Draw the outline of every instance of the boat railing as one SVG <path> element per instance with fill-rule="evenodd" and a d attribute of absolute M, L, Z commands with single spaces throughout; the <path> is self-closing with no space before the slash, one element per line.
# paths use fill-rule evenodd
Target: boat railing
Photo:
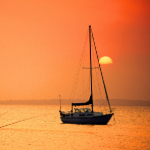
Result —
<path fill-rule="evenodd" d="M 103 109 L 105 110 L 101 110 L 100 113 L 106 114 L 110 114 L 110 109 Z M 111 113 L 115 111 L 115 108 L 111 108 Z"/>
<path fill-rule="evenodd" d="M 61 111 L 61 114 L 71 114 L 73 112 L 69 111 L 64 112 L 66 111 Z"/>

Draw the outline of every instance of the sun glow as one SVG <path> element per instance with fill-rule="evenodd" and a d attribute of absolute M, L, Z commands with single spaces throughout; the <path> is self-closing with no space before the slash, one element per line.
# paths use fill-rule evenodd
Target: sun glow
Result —
<path fill-rule="evenodd" d="M 112 64 L 113 62 L 111 58 L 107 56 L 103 56 L 105 57 L 101 57 L 99 60 L 99 63 L 102 64 Z"/>

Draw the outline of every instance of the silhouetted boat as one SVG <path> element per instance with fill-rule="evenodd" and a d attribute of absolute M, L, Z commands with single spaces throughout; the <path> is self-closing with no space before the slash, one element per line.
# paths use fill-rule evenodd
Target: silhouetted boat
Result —
<path fill-rule="evenodd" d="M 111 118 L 114 113 L 113 113 L 111 108 L 110 105 L 107 92 L 102 73 L 100 64 L 99 62 L 99 67 L 103 83 L 105 91 L 107 101 L 108 101 L 109 108 L 109 112 L 105 114 L 102 112 L 94 112 L 93 107 L 93 96 L 92 79 L 92 70 L 91 53 L 91 34 L 93 38 L 93 35 L 91 30 L 91 26 L 89 26 L 89 33 L 90 57 L 90 73 L 91 89 L 91 93 L 90 97 L 88 101 L 84 103 L 72 103 L 72 107 L 71 111 L 67 112 L 65 112 L 61 111 L 61 106 L 60 109 L 60 117 L 62 122 L 64 123 L 81 124 L 107 124 Z M 91 109 L 89 108 L 74 108 L 74 112 L 73 110 L 73 107 L 76 106 L 82 106 L 84 105 L 91 105 Z M 96 47 L 95 47 L 97 58 L 98 62 L 99 61 L 97 53 Z M 95 46 L 95 41 L 94 44 Z M 93 39 L 94 41 L 94 38 Z"/>

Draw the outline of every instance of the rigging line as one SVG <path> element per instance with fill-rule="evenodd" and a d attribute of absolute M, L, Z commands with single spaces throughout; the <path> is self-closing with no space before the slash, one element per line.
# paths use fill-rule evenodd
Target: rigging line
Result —
<path fill-rule="evenodd" d="M 106 88 L 103 76 L 100 64 L 99 62 L 99 65 L 100 70 L 103 83 L 105 91 L 107 102 L 108 100 L 109 109 L 110 107 L 110 112 L 112 112 L 112 109 L 111 109 L 109 100 Z M 95 43 L 93 34 L 92 32 L 92 36 L 94 44 L 97 57 L 98 63 L 99 61 L 99 58 L 97 52 Z"/>
<path fill-rule="evenodd" d="M 86 92 L 90 90 L 90 87 L 85 90 L 87 91 L 85 91 L 76 98 L 77 99 L 78 99 L 83 95 L 86 93 L 88 93 Z M 89 97 L 88 96 L 88 98 L 89 98 Z"/>
<path fill-rule="evenodd" d="M 86 82 L 89 83 L 85 85 L 86 88 L 85 89 L 80 95 L 76 95 L 75 99 L 73 100 L 75 101 L 81 97 L 81 95 L 84 95 L 85 99 L 87 99 L 90 97 L 87 98 L 87 94 L 89 97 L 90 94 L 89 90 L 90 92 L 90 82 Z M 89 80 L 90 80 L 90 79 L 89 78 Z M 85 93 L 86 93 L 86 94 L 85 95 Z"/>
<path fill-rule="evenodd" d="M 10 123 L 2 126 L 0 128 L 4 128 L 4 127 L 8 126 L 22 122 L 28 120 L 39 117 L 37 116 L 33 116 L 35 117 L 32 117 L 21 120 Z"/>
<path fill-rule="evenodd" d="M 85 99 L 84 88 L 84 74 L 82 69 L 82 73 L 83 85 L 83 99 Z"/>
<path fill-rule="evenodd" d="M 96 80 L 97 78 L 96 82 L 95 81 L 94 79 L 95 85 L 95 89 L 97 89 L 97 92 L 94 94 L 100 96 L 100 99 L 102 99 L 102 95 L 101 90 L 100 82 L 97 82 L 97 81 L 101 81 L 99 78 L 98 70 L 95 68 L 98 68 L 99 70 L 99 67 L 95 67 L 91 69 L 95 69 L 97 70 L 94 70 L 95 75 L 96 73 Z M 97 66 L 99 63 L 98 64 L 96 60 L 95 62 L 95 57 L 98 56 L 94 53 L 93 48 L 94 47 L 95 49 L 94 45 L 95 47 L 94 42 L 93 40 L 92 45 L 92 53 L 94 62 L 93 60 L 94 64 L 94 66 Z"/>
<path fill-rule="evenodd" d="M 79 73 L 80 73 L 80 67 L 82 63 L 82 57 L 83 57 L 83 53 L 80 60 L 79 66 L 77 70 L 77 74 L 76 74 L 76 80 L 74 81 L 74 86 L 73 86 L 73 89 L 75 87 L 75 90 L 76 90 L 76 84 L 77 84 L 78 78 L 79 77 Z M 74 94 L 75 91 L 73 93 Z M 74 95 L 73 96 L 74 97 Z M 77 81 L 76 80 L 77 80 Z M 76 82 L 75 81 L 76 81 Z"/>
<path fill-rule="evenodd" d="M 103 105 L 105 107 L 104 103 L 105 105 L 106 101 L 105 101 L 100 105 L 99 106 L 97 110 L 101 108 Z"/>
<path fill-rule="evenodd" d="M 77 71 L 76 77 L 74 83 L 71 94 L 70 99 L 73 99 L 76 91 L 77 82 L 79 77 L 79 75 L 81 68 L 81 64 L 84 63 L 84 59 L 83 59 L 85 56 L 85 49 L 87 41 L 88 35 L 88 31 L 85 39 L 84 46 L 83 48 L 81 57 Z"/>
<path fill-rule="evenodd" d="M 101 83 L 97 82 L 99 90 L 99 93 L 102 100 L 101 87 L 100 89 L 100 84 Z M 95 71 L 96 75 L 97 81 L 99 81 L 98 76 L 98 71 L 97 70 Z M 91 52 L 93 52 L 93 56 L 94 60 L 93 58 L 94 62 L 95 67 L 96 65 L 94 54 L 94 51 Z M 94 46 L 93 43 L 92 41 L 92 46 Z M 98 68 L 100 67 L 96 67 L 94 68 Z"/>
<path fill-rule="evenodd" d="M 85 98 L 83 99 L 89 99 L 89 97 L 88 97 L 90 94 L 90 82 L 87 82 L 88 84 L 84 86 L 86 87 L 84 91 L 79 95 L 76 96 L 76 100 L 80 98 L 82 96 Z M 89 80 L 90 80 L 90 79 L 89 78 Z M 83 96 L 83 95 L 84 95 L 85 96 Z"/>

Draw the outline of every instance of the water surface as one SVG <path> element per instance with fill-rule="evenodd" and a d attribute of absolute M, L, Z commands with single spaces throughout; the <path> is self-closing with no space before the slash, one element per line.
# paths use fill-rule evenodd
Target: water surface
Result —
<path fill-rule="evenodd" d="M 3 150 L 41 150 L 59 149 L 60 150 L 67 149 L 82 150 L 91 149 L 95 150 L 99 149 L 120 150 L 124 149 L 133 150 L 142 149 L 146 150 L 150 149 L 150 107 L 130 106 L 116 106 L 115 113 L 114 117 L 110 121 L 107 125 L 85 125 L 63 124 L 61 121 L 59 115 L 59 105 L 52 105 L 42 106 L 44 105 L 32 106 L 23 105 L 15 106 L 16 105 L 8 106 L 0 105 L 0 149 Z M 62 106 L 62 109 L 70 109 L 70 106 Z"/>

